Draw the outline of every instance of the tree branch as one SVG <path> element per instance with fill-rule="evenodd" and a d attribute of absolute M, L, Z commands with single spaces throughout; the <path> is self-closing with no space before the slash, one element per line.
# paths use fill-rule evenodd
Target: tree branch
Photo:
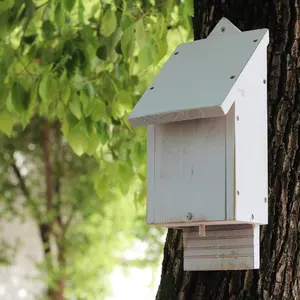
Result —
<path fill-rule="evenodd" d="M 61 202 L 61 187 L 62 165 L 63 161 L 61 155 L 62 155 L 62 151 L 61 126 L 59 121 L 55 121 L 55 136 L 56 144 L 55 165 L 55 190 L 56 200 L 57 200 L 55 204 L 56 206 L 56 210 L 58 213 L 57 217 L 57 221 L 61 229 L 62 228 L 63 228 L 62 216 L 61 207 L 62 203 Z"/>
<path fill-rule="evenodd" d="M 13 162 L 11 163 L 14 173 L 18 180 L 20 188 L 27 202 L 30 206 L 31 211 L 38 222 L 41 222 L 40 212 L 38 206 L 31 198 L 31 194 L 29 189 L 26 184 L 25 179 L 21 174 L 21 173 L 15 162 L 14 158 L 12 158 L 13 160 Z"/>
<path fill-rule="evenodd" d="M 68 218 L 64 224 L 63 223 L 64 231 L 66 232 L 71 222 L 72 221 L 75 214 L 75 209 L 73 209 L 70 214 Z"/>
<path fill-rule="evenodd" d="M 46 186 L 46 207 L 48 212 L 52 209 L 53 203 L 53 173 L 50 156 L 50 127 L 49 122 L 46 118 L 43 122 L 42 139 L 42 143 L 44 159 L 45 168 Z"/>
<path fill-rule="evenodd" d="M 26 185 L 25 182 L 25 180 L 21 174 L 20 171 L 16 165 L 16 164 L 14 161 L 12 164 L 12 167 L 17 178 L 19 182 L 21 190 L 22 191 L 24 195 L 27 200 L 30 200 L 30 195 L 29 190 Z"/>

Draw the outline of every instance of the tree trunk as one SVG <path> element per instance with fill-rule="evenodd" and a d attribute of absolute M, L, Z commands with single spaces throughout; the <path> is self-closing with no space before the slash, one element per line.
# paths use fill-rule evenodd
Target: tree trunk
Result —
<path fill-rule="evenodd" d="M 54 209 L 56 214 L 55 218 L 51 217 L 46 218 L 45 222 L 39 225 L 41 237 L 44 248 L 45 259 L 50 259 L 51 263 L 47 267 L 50 274 L 51 269 L 55 268 L 51 256 L 51 235 L 55 238 L 57 245 L 57 252 L 58 268 L 63 269 L 65 265 L 64 253 L 64 249 L 61 244 L 63 239 L 61 236 L 63 235 L 62 224 L 59 205 L 61 203 L 54 202 L 54 193 L 58 201 L 60 198 L 60 174 L 58 174 L 59 164 L 60 163 L 59 158 L 60 154 L 57 150 L 55 161 L 56 161 L 57 175 L 55 179 L 55 183 L 54 185 L 53 162 L 54 158 L 51 152 L 51 127 L 48 119 L 43 120 L 42 138 L 43 157 L 45 166 L 46 206 L 46 211 L 49 215 Z M 62 275 L 56 279 L 56 287 L 48 286 L 47 293 L 47 298 L 53 300 L 64 300 L 64 294 L 65 280 Z M 55 123 L 57 148 L 60 148 L 60 141 L 59 132 L 60 128 L 58 123 Z M 56 223 L 59 230 L 54 231 L 53 223 Z"/>
<path fill-rule="evenodd" d="M 269 131 L 268 135 L 269 149 L 269 224 L 261 227 L 261 263 L 260 270 L 236 271 L 196 272 L 183 272 L 183 246 L 181 230 L 169 230 L 164 251 L 164 257 L 161 281 L 156 300 L 164 300 L 183 299 L 192 300 L 227 299 L 231 300 L 252 299 L 274 299 L 283 300 L 300 299 L 300 289 L 299 240 L 300 224 L 299 220 L 300 188 L 299 164 L 300 158 L 299 137 L 300 87 L 299 83 L 300 59 L 298 47 L 298 40 L 300 36 L 299 0 L 194 0 L 195 13 L 193 22 L 195 35 L 195 39 L 205 38 L 221 18 L 225 16 L 239 28 L 243 31 L 267 27 L 270 31 L 270 43 L 268 53 L 268 93 Z"/>

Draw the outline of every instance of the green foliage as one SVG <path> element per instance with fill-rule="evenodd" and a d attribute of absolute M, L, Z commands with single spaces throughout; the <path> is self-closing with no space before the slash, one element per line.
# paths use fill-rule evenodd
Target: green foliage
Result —
<path fill-rule="evenodd" d="M 14 121 L 14 119 L 13 114 L 12 114 L 8 111 L 4 111 L 0 112 L 0 130 L 6 134 L 6 135 L 10 136 L 12 132 Z"/>
<path fill-rule="evenodd" d="M 131 110 L 176 45 L 191 38 L 190 16 L 193 12 L 193 0 L 149 1 L 50 0 L 0 0 L 0 129 L 4 134 L 0 136 L 0 188 L 5 202 L 4 211 L 8 214 L 16 213 L 13 200 L 23 196 L 27 208 L 39 224 L 41 233 L 45 225 L 49 227 L 59 251 L 58 257 L 63 256 L 58 266 L 52 261 L 53 253 L 47 254 L 45 264 L 41 267 L 46 269 L 48 287 L 55 287 L 59 278 L 66 278 L 66 294 L 68 299 L 75 297 L 87 299 L 105 291 L 107 286 L 105 279 L 115 264 L 120 261 L 120 252 L 131 246 L 134 240 L 133 232 L 139 239 L 154 243 L 162 232 L 155 230 L 150 232 L 145 223 L 145 164 L 146 148 L 144 128 L 133 130 L 128 123 L 127 118 Z M 51 207 L 47 206 L 45 187 L 46 155 L 50 155 L 51 170 L 47 170 L 55 181 Z M 16 153 L 26 162 L 20 169 L 24 174 L 24 182 L 17 175 L 15 168 L 17 164 Z M 157 261 L 159 248 L 151 247 L 156 250 L 149 257 L 151 262 Z M 46 134 L 50 134 L 50 153 L 45 152 Z M 51 125 L 45 132 L 45 120 Z"/>
<path fill-rule="evenodd" d="M 117 21 L 115 13 L 115 11 L 114 11 L 109 8 L 108 8 L 104 14 L 102 19 L 101 22 L 101 32 L 104 36 L 108 37 L 113 33 L 114 33 L 117 27 Z"/>

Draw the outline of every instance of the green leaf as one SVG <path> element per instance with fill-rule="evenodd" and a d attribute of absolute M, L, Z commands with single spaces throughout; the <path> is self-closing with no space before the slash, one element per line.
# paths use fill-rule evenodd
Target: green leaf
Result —
<path fill-rule="evenodd" d="M 79 121 L 69 110 L 66 114 L 66 120 L 65 120 L 66 122 L 64 123 L 68 124 L 69 129 L 70 128 L 74 128 L 77 127 L 78 123 L 79 125 Z"/>
<path fill-rule="evenodd" d="M 84 115 L 87 117 L 91 115 L 94 109 L 95 101 L 91 100 L 93 101 L 89 101 L 88 105 L 84 106 Z"/>
<path fill-rule="evenodd" d="M 58 27 L 61 28 L 63 26 L 65 19 L 64 11 L 62 6 L 61 3 L 58 3 L 57 7 L 56 5 L 55 14 L 55 21 Z"/>
<path fill-rule="evenodd" d="M 69 103 L 69 106 L 70 110 L 77 119 L 79 119 L 83 116 L 82 115 L 81 103 L 80 103 L 78 98 L 77 97 L 75 98 L 72 97 L 72 99 Z"/>
<path fill-rule="evenodd" d="M 97 49 L 97 50 L 96 54 L 98 58 L 105 61 L 107 58 L 107 50 L 105 45 L 101 46 Z"/>
<path fill-rule="evenodd" d="M 95 102 L 93 109 L 93 111 L 91 117 L 93 121 L 98 121 L 102 119 L 106 114 L 106 106 L 103 101 L 101 101 L 97 99 Z"/>
<path fill-rule="evenodd" d="M 168 42 L 165 40 L 158 42 L 159 43 L 157 48 L 157 52 L 156 53 L 152 53 L 153 57 L 152 64 L 157 64 L 164 58 L 168 51 Z"/>
<path fill-rule="evenodd" d="M 57 102 L 55 113 L 58 118 L 61 119 L 64 117 L 65 113 L 65 108 L 62 102 Z"/>
<path fill-rule="evenodd" d="M 0 39 L 6 37 L 8 33 L 8 28 L 9 26 L 8 21 L 9 17 L 9 13 L 1 13 L 0 11 Z"/>
<path fill-rule="evenodd" d="M 140 166 L 143 162 L 145 158 L 145 152 L 141 144 L 141 143 L 136 142 L 138 143 L 135 143 L 130 153 L 130 158 L 134 166 Z"/>
<path fill-rule="evenodd" d="M 11 93 L 11 97 L 13 108 L 14 108 L 16 112 L 20 113 L 20 114 L 25 112 L 28 107 L 29 101 L 29 95 L 22 85 L 17 82 L 15 82 L 12 88 Z"/>
<path fill-rule="evenodd" d="M 146 47 L 145 47 L 140 51 L 138 56 L 139 64 L 139 65 L 141 69 L 145 69 L 147 68 L 151 65 L 153 61 L 152 54 L 153 48 L 152 48 L 148 46 Z"/>
<path fill-rule="evenodd" d="M 79 156 L 80 156 L 86 152 L 88 148 L 89 144 L 89 140 L 85 133 L 80 130 L 81 129 L 77 127 L 70 130 L 66 138 L 69 144 L 75 153 Z"/>
<path fill-rule="evenodd" d="M 104 36 L 108 37 L 109 36 L 116 30 L 117 26 L 117 21 L 116 17 L 115 12 L 109 9 L 105 12 L 101 24 L 101 32 Z"/>
<path fill-rule="evenodd" d="M 89 139 L 89 142 L 87 151 L 86 151 L 88 155 L 91 155 L 95 153 L 100 143 L 97 133 L 92 133 Z"/>
<path fill-rule="evenodd" d="M 8 97 L 10 89 L 9 89 L 7 85 L 3 84 L 0 84 L 0 91 L 1 89 L 0 96 L 0 109 L 4 107 L 6 105 L 6 101 Z"/>
<path fill-rule="evenodd" d="M 132 25 L 125 30 L 121 39 L 121 47 L 123 55 L 126 58 L 133 56 L 134 46 L 134 26 Z"/>
<path fill-rule="evenodd" d="M 83 111 L 85 114 L 85 116 L 88 116 L 89 114 L 89 107 L 92 101 L 87 92 L 83 90 L 81 90 L 79 98 L 81 103 L 82 103 Z"/>
<path fill-rule="evenodd" d="M 70 85 L 65 83 L 65 85 L 64 83 L 61 89 L 61 93 L 60 95 L 61 97 L 61 101 L 66 105 L 68 102 L 70 98 L 71 93 L 71 89 Z"/>
<path fill-rule="evenodd" d="M 0 13 L 7 11 L 13 7 L 15 3 L 15 0 L 0 0 Z"/>
<path fill-rule="evenodd" d="M 120 27 L 111 35 L 106 44 L 109 53 L 110 53 L 114 50 L 118 43 L 120 43 L 121 39 L 123 33 L 121 28 Z"/>
<path fill-rule="evenodd" d="M 146 46 L 147 38 L 147 37 L 143 21 L 141 18 L 138 22 L 137 21 L 135 26 L 136 32 L 135 31 L 136 36 L 136 40 L 138 45 L 140 49 L 142 49 Z"/>
<path fill-rule="evenodd" d="M 98 175 L 97 173 L 94 177 L 94 187 L 99 198 L 101 198 L 106 195 L 108 188 L 109 190 L 109 179 L 108 175 L 103 175 L 100 171 Z"/>
<path fill-rule="evenodd" d="M 101 123 L 97 123 L 96 126 L 98 134 L 100 141 L 103 145 L 106 144 L 109 138 L 108 133 L 108 127 L 106 123 L 100 122 Z"/>
<path fill-rule="evenodd" d="M 82 1 L 83 0 L 78 0 L 78 19 L 80 23 L 83 23 L 84 21 L 84 7 Z"/>
<path fill-rule="evenodd" d="M 57 92 L 57 83 L 53 76 L 49 75 L 47 76 L 45 76 L 40 83 L 39 88 L 39 94 L 41 98 L 44 103 L 52 103 L 50 102 L 54 99 Z"/>
<path fill-rule="evenodd" d="M 44 35 L 47 40 L 51 40 L 52 39 L 54 35 L 55 27 L 51 21 L 49 20 L 45 20 L 47 21 L 43 22 L 42 28 Z"/>
<path fill-rule="evenodd" d="M 184 11 L 187 16 L 194 16 L 194 1 L 192 0 L 184 0 L 184 2 L 182 3 L 184 6 Z"/>
<path fill-rule="evenodd" d="M 132 107 L 132 101 L 133 103 L 132 94 L 130 93 L 125 91 L 121 91 L 118 95 L 116 100 L 117 102 L 117 103 L 130 110 Z"/>
<path fill-rule="evenodd" d="M 10 136 L 12 132 L 14 121 L 13 115 L 9 112 L 7 111 L 3 111 L 1 112 L 0 113 L 0 130 L 6 134 L 8 136 Z"/>
<path fill-rule="evenodd" d="M 84 87 L 84 89 L 83 89 L 86 94 L 87 94 L 90 99 L 94 99 L 95 95 L 95 91 L 94 87 L 91 83 L 87 83 Z"/>
<path fill-rule="evenodd" d="M 64 6 L 67 11 L 71 12 L 75 5 L 76 1 L 77 0 L 62 0 L 62 2 Z"/>

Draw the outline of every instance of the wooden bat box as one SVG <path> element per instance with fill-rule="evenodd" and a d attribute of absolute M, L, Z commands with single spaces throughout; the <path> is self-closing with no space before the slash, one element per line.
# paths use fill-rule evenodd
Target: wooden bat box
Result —
<path fill-rule="evenodd" d="M 194 41 L 180 45 L 173 53 L 131 113 L 129 120 L 133 126 L 148 126 L 147 165 L 147 223 L 151 225 L 184 228 L 185 242 L 185 268 L 189 270 L 242 269 L 255 268 L 259 266 L 259 251 L 254 251 L 254 247 L 259 247 L 259 224 L 268 224 L 267 115 L 267 48 L 269 41 L 269 33 L 267 29 L 263 29 L 241 32 L 224 17 L 206 39 Z M 242 246 L 243 251 L 229 251 L 229 244 L 238 245 L 245 232 L 252 242 L 247 244 L 253 251 L 246 251 Z M 202 245 L 209 252 L 206 257 L 211 260 L 216 259 L 214 263 L 199 259 Z M 233 264 L 227 263 L 230 257 L 243 257 Z M 196 257 L 188 264 L 190 252 Z M 214 226 L 222 226 L 223 230 L 216 231 Z M 195 242 L 195 230 L 199 232 Z M 213 239 L 218 242 L 206 242 Z M 191 246 L 197 250 L 191 252 Z M 247 262 L 242 260 L 247 257 Z"/>

